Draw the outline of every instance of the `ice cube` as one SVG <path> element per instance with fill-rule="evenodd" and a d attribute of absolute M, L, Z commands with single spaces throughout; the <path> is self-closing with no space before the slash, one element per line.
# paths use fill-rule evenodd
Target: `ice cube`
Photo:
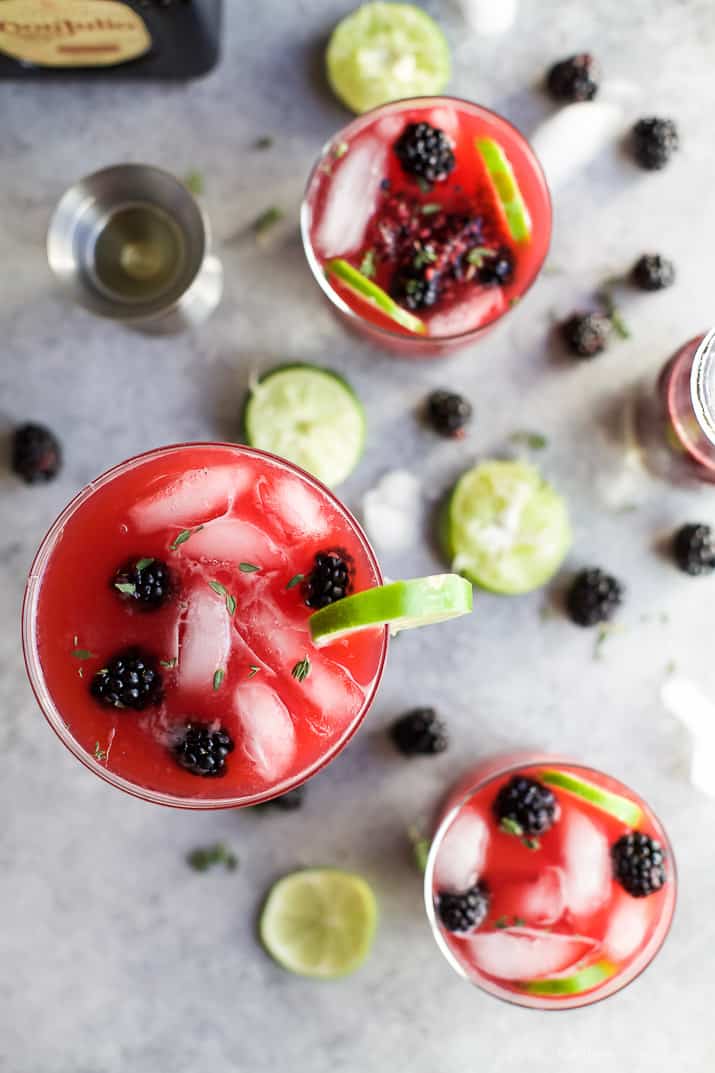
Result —
<path fill-rule="evenodd" d="M 622 962 L 636 952 L 642 944 L 648 931 L 651 917 L 651 912 L 646 899 L 637 899 L 625 893 L 617 892 L 610 913 L 607 927 L 603 942 L 603 951 L 606 956 L 616 962 Z"/>
<path fill-rule="evenodd" d="M 356 250 L 361 246 L 367 226 L 376 208 L 380 184 L 385 171 L 388 145 L 375 137 L 368 135 L 352 146 L 336 168 L 316 232 L 316 244 L 325 258 L 344 256 Z"/>
<path fill-rule="evenodd" d="M 302 629 L 290 624 L 275 602 L 263 591 L 257 587 L 254 597 L 251 601 L 242 605 L 240 617 L 236 617 L 235 626 L 251 649 L 276 672 L 291 666 L 306 654 L 306 648 L 311 644 L 307 628 Z"/>
<path fill-rule="evenodd" d="M 363 520 L 370 539 L 385 551 L 396 551 L 403 550 L 416 543 L 419 535 L 420 487 L 418 479 L 407 470 L 395 470 L 385 474 L 377 484 L 364 495 L 363 502 Z"/>
<path fill-rule="evenodd" d="M 457 0 L 457 6 L 461 11 L 465 20 L 474 31 L 485 36 L 494 36 L 503 34 L 511 28 L 516 18 L 518 10 L 518 0 Z"/>
<path fill-rule="evenodd" d="M 293 761 L 296 750 L 295 730 L 290 714 L 278 695 L 269 685 L 258 681 L 250 681 L 242 684 L 236 689 L 234 697 L 240 725 L 240 745 L 263 779 L 275 783 L 285 776 Z"/>
<path fill-rule="evenodd" d="M 206 689 L 210 687 L 216 670 L 226 668 L 231 647 L 232 633 L 230 620 L 224 598 L 215 593 L 206 585 L 199 584 L 188 593 L 188 605 L 179 623 L 179 653 L 177 673 L 179 687 L 188 690 Z"/>
<path fill-rule="evenodd" d="M 308 677 L 303 680 L 301 687 L 314 710 L 307 718 L 317 733 L 335 733 L 347 728 L 360 711 L 364 701 L 364 692 L 345 669 L 327 658 L 310 653 L 311 669 Z"/>
<path fill-rule="evenodd" d="M 230 510 L 237 498 L 251 487 L 253 479 L 249 468 L 238 462 L 233 465 L 223 465 L 190 470 L 177 480 L 171 481 L 153 494 L 137 502 L 129 511 L 130 521 L 141 531 L 149 531 L 172 527 L 180 530 L 193 527 L 224 515 Z"/>
<path fill-rule="evenodd" d="M 177 552 L 185 558 L 197 561 L 201 560 L 238 566 L 240 562 L 253 564 L 263 569 L 278 568 L 285 559 L 284 553 L 263 529 L 248 522 L 234 518 L 221 518 L 206 524 L 199 532 L 193 533 L 189 540 L 179 546 Z"/>
<path fill-rule="evenodd" d="M 497 932 L 478 932 L 463 941 L 468 948 L 471 959 L 480 971 L 502 980 L 531 980 L 563 972 L 576 965 L 595 945 L 592 940 L 584 936 L 553 933 L 530 928 L 508 928 Z"/>
<path fill-rule="evenodd" d="M 611 891 L 612 871 L 608 840 L 605 833 L 587 816 L 571 806 L 562 820 L 564 827 L 562 848 L 563 858 L 563 880 L 566 905 L 576 916 L 588 915 L 599 909 L 607 900 Z"/>
<path fill-rule="evenodd" d="M 330 525 L 329 511 L 318 492 L 309 487 L 302 479 L 292 476 L 283 476 L 276 479 L 272 478 L 262 483 L 259 494 L 269 520 L 280 532 L 292 539 L 309 538 L 321 538 L 327 533 Z"/>
<path fill-rule="evenodd" d="M 564 907 L 564 894 L 562 874 L 559 868 L 547 865 L 535 881 L 509 884 L 509 891 L 504 884 L 500 891 L 500 904 L 508 905 L 510 914 L 521 918 L 531 924 L 544 927 L 555 923 L 561 917 Z"/>
<path fill-rule="evenodd" d="M 614 102 L 582 102 L 568 105 L 543 122 L 536 130 L 531 138 L 531 146 L 542 164 L 551 191 L 565 184 L 592 161 L 619 133 L 623 119 L 623 108 Z"/>
<path fill-rule="evenodd" d="M 455 143 L 459 135 L 459 117 L 455 108 L 445 106 L 429 110 L 424 119 L 431 125 L 443 131 Z"/>
<path fill-rule="evenodd" d="M 661 689 L 661 698 L 664 706 L 686 729 L 689 739 L 689 775 L 691 784 L 709 795 L 715 795 L 715 706 L 695 683 L 680 676 L 672 675 L 665 680 Z"/>
<path fill-rule="evenodd" d="M 475 883 L 482 871 L 486 854 L 488 839 L 488 828 L 484 818 L 469 809 L 465 809 L 456 818 L 445 835 L 437 855 L 434 874 L 434 881 L 437 889 L 457 892 L 464 891 Z"/>
<path fill-rule="evenodd" d="M 506 306 L 506 300 L 502 287 L 490 287 L 448 308 L 443 312 L 435 313 L 426 319 L 428 335 L 435 337 L 458 335 L 474 330 L 494 319 L 503 312 Z"/>

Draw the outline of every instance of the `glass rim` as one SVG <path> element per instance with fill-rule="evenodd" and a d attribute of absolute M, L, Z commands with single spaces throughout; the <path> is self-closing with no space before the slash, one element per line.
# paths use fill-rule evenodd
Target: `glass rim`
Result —
<path fill-rule="evenodd" d="M 471 975 L 453 953 L 439 926 L 434 900 L 434 875 L 437 858 L 445 837 L 458 815 L 477 793 L 491 782 L 510 773 L 516 773 L 532 766 L 541 766 L 545 763 L 565 766 L 596 775 L 620 784 L 625 789 L 635 793 L 619 779 L 590 765 L 538 752 L 531 754 L 525 752 L 521 760 L 516 762 L 513 754 L 506 755 L 499 767 L 490 767 L 487 774 L 477 779 L 441 817 L 431 841 L 424 876 L 423 890 L 426 913 L 434 939 L 444 957 L 457 974 L 478 990 L 509 1005 L 538 1011 L 559 1012 L 586 1007 L 604 1001 L 624 989 L 641 976 L 652 963 L 665 942 L 671 929 L 676 907 L 678 890 L 678 876 L 675 855 L 665 827 L 648 803 L 639 796 L 638 800 L 646 809 L 661 835 L 672 871 L 671 898 L 648 943 L 641 954 L 648 953 L 643 963 L 637 958 L 617 985 L 601 994 L 596 988 L 581 996 L 575 995 L 554 996 L 550 1002 L 544 996 L 516 993 L 494 984 L 494 989 L 484 980 Z M 602 987 L 620 980 L 620 973 L 604 981 Z"/>
<path fill-rule="evenodd" d="M 692 362 L 690 378 L 690 387 L 691 401 L 698 425 L 711 444 L 715 445 L 715 327 L 700 338 Z"/>
<path fill-rule="evenodd" d="M 352 513 L 326 485 L 298 466 L 272 453 L 245 445 L 219 441 L 189 441 L 150 449 L 114 465 L 81 488 L 58 515 L 45 534 L 29 568 L 23 598 L 21 613 L 22 647 L 27 676 L 38 706 L 52 729 L 70 752 L 87 768 L 106 782 L 132 796 L 151 803 L 197 811 L 244 807 L 263 803 L 283 794 L 307 781 L 339 754 L 359 728 L 373 703 L 384 672 L 389 641 L 389 627 L 384 627 L 378 667 L 360 710 L 346 730 L 320 758 L 298 776 L 286 779 L 269 790 L 247 796 L 235 795 L 223 798 L 188 798 L 141 786 L 106 768 L 78 743 L 64 719 L 48 688 L 37 650 L 36 637 L 37 610 L 44 572 L 67 522 L 97 490 L 125 472 L 161 455 L 199 448 L 221 448 L 275 463 L 305 479 L 337 506 L 355 532 L 379 585 L 384 581 L 376 556 L 362 527 Z"/>
<path fill-rule="evenodd" d="M 544 170 L 528 139 L 515 124 L 496 111 L 468 99 L 450 95 L 435 95 L 403 98 L 377 106 L 355 117 L 324 143 L 311 169 L 305 186 L 300 209 L 300 229 L 304 253 L 314 279 L 322 291 L 339 312 L 354 323 L 367 323 L 376 334 L 426 350 L 457 343 L 464 343 L 477 338 L 502 320 L 511 312 L 513 305 L 509 305 L 496 316 L 482 325 L 464 332 L 431 337 L 394 331 L 369 320 L 355 311 L 330 284 L 316 255 L 310 237 L 311 212 L 308 195 L 314 179 L 326 155 L 335 142 L 383 112 L 393 109 L 401 110 L 420 105 L 429 106 L 447 102 L 463 106 L 479 114 L 494 118 L 511 129 L 526 148 L 530 163 L 541 182 L 549 210 L 548 240 L 542 257 L 529 280 L 518 295 L 520 301 L 536 283 L 549 253 L 553 234 L 553 202 Z"/>

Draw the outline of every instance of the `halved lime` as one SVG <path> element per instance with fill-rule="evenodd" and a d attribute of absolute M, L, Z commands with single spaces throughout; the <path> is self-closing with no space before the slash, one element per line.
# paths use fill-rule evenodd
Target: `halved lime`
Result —
<path fill-rule="evenodd" d="M 260 937 L 268 953 L 287 970 L 300 975 L 328 979 L 344 976 L 358 968 L 365 959 L 372 945 L 377 921 L 377 906 L 374 894 L 365 880 L 357 875 L 334 869 L 323 868 L 298 871 L 283 877 L 271 888 L 262 912 L 259 925 Z"/>
<path fill-rule="evenodd" d="M 332 33 L 326 52 L 326 67 L 328 80 L 335 94 L 353 111 L 361 113 L 385 103 L 403 98 L 436 95 L 444 88 L 450 76 L 451 64 L 448 44 L 439 26 L 424 11 L 412 4 L 374 2 L 364 4 L 339 22 Z"/>
<path fill-rule="evenodd" d="M 367 300 L 387 316 L 408 330 L 418 334 L 425 334 L 426 327 L 422 320 L 401 307 L 380 287 L 346 261 L 342 259 L 334 259 L 326 263 L 325 269 L 328 275 L 333 274 L 347 287 L 359 296 Z"/>
<path fill-rule="evenodd" d="M 546 584 L 560 566 L 571 544 L 571 531 L 565 502 L 545 480 L 533 465 L 523 462 L 490 460 L 473 467 L 459 479 L 447 505 L 443 519 L 442 537 L 453 568 L 483 588 L 502 594 L 523 594 Z"/>
<path fill-rule="evenodd" d="M 615 974 L 617 966 L 607 960 L 602 960 L 580 970 L 570 976 L 547 978 L 521 982 L 518 987 L 531 994 L 542 995 L 560 995 L 579 994 L 590 990 L 597 985 Z"/>
<path fill-rule="evenodd" d="M 530 238 L 532 229 L 531 217 L 519 187 L 510 162 L 501 145 L 492 138 L 479 138 L 475 140 L 475 145 L 483 160 L 505 214 L 510 233 L 516 242 L 525 242 Z"/>
<path fill-rule="evenodd" d="M 582 778 L 560 770 L 548 770 L 541 773 L 540 778 L 543 782 L 569 792 L 587 801 L 602 810 L 614 816 L 629 827 L 635 827 L 642 821 L 642 810 L 636 803 L 629 799 L 602 788 Z"/>
<path fill-rule="evenodd" d="M 329 370 L 308 364 L 289 364 L 274 368 L 252 385 L 243 409 L 243 422 L 246 440 L 249 445 L 274 453 L 304 468 L 332 488 L 345 479 L 355 467 L 363 451 L 365 435 L 365 415 L 362 405 L 351 388 L 343 378 Z"/>
<path fill-rule="evenodd" d="M 394 582 L 371 588 L 336 601 L 312 614 L 308 620 L 312 639 L 317 646 L 324 645 L 352 633 L 368 628 L 388 624 L 393 634 L 405 629 L 413 628 L 451 619 L 469 613 L 472 609 L 472 587 L 465 579 L 455 574 L 444 574 Z"/>

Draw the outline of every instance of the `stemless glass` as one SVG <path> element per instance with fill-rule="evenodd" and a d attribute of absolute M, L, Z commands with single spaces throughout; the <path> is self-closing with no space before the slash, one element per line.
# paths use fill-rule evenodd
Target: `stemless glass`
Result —
<path fill-rule="evenodd" d="M 361 526 L 321 482 L 284 460 L 253 448 L 223 443 L 188 443 L 153 450 L 117 465 L 86 486 L 68 505 L 46 534 L 29 572 L 22 613 L 22 638 L 27 672 L 37 700 L 52 729 L 78 760 L 108 783 L 147 801 L 184 808 L 213 809 L 255 804 L 292 790 L 329 762 L 356 732 L 372 703 L 382 674 L 388 642 L 387 628 L 364 631 L 355 649 L 350 638 L 322 664 L 322 654 L 310 647 L 306 608 L 295 579 L 300 569 L 310 569 L 316 544 L 308 529 L 300 535 L 302 507 L 318 512 L 323 520 L 318 545 L 342 548 L 352 561 L 356 589 L 382 584 L 380 568 Z M 176 697 L 153 713 L 104 707 L 90 695 L 90 681 L 115 652 L 135 640 L 152 653 L 164 679 L 164 694 Z M 170 752 L 172 723 L 178 712 L 206 723 L 227 722 L 236 743 L 223 778 L 200 778 L 182 769 Z M 145 612 L 128 609 L 111 586 L 114 571 L 122 562 L 145 555 L 165 558 L 174 572 L 175 588 L 167 607 Z M 280 741 L 245 742 L 238 698 L 245 687 L 269 690 L 272 682 L 289 700 L 275 702 L 270 694 L 260 694 L 278 725 L 282 710 L 293 720 L 295 737 L 289 762 Z M 212 632 L 228 631 L 226 669 L 207 666 L 199 688 L 181 678 L 189 623 L 195 623 L 212 651 Z M 253 564 L 244 562 L 230 573 L 233 610 L 216 591 L 223 554 L 218 544 L 235 538 L 246 540 L 258 534 L 260 546 L 275 549 L 272 569 L 261 572 L 258 552 L 251 572 L 240 572 Z M 170 523 L 143 527 L 144 502 L 164 517 L 162 490 L 184 495 L 180 507 L 168 509 Z M 293 643 L 309 653 L 315 673 L 306 683 L 290 677 Z M 262 638 L 257 619 L 268 608 L 276 608 L 270 634 Z M 245 641 L 251 630 L 260 643 L 262 657 L 255 657 Z M 193 542 L 207 541 L 196 562 L 185 557 Z M 329 688 L 333 709 L 323 711 L 317 691 Z M 299 497 L 283 511 L 281 497 L 290 486 Z M 281 767 L 272 775 L 270 749 L 279 748 Z M 251 559 L 251 547 L 244 544 L 238 556 Z M 226 483 L 226 503 L 221 502 L 221 482 Z M 269 666 L 274 640 L 276 667 Z M 195 646 L 192 659 L 205 659 Z"/>
<path fill-rule="evenodd" d="M 350 328 L 385 349 L 402 356 L 414 358 L 444 356 L 481 338 L 533 286 L 548 252 L 552 226 L 551 199 L 541 166 L 524 136 L 505 118 L 475 103 L 451 97 L 409 98 L 382 106 L 355 118 L 324 146 L 309 177 L 301 211 L 301 230 L 305 254 L 313 276 L 332 306 Z M 325 265 L 333 257 L 349 256 L 355 250 L 340 248 L 343 238 L 353 246 L 360 244 L 360 234 L 355 243 L 347 235 L 355 236 L 356 222 L 360 217 L 361 201 L 366 208 L 365 225 L 374 212 L 387 164 L 387 150 L 407 122 L 426 121 L 438 125 L 451 117 L 459 133 L 458 153 L 473 152 L 476 171 L 475 137 L 488 137 L 499 143 L 507 155 L 532 220 L 531 238 L 517 257 L 514 281 L 504 287 L 505 301 L 467 329 L 446 330 L 434 335 L 420 335 L 402 329 L 364 300 L 347 301 L 346 293 L 336 288 L 326 274 Z M 328 207 L 336 218 L 335 247 L 321 243 L 320 228 Z M 355 188 L 340 192 L 340 206 L 335 191 L 335 177 L 340 178 L 346 166 L 355 169 Z M 358 153 L 366 154 L 365 139 L 375 150 L 375 161 L 354 162 Z M 438 198 L 440 184 L 435 184 L 431 197 Z M 473 205 L 474 214 L 479 216 L 479 204 Z"/>
<path fill-rule="evenodd" d="M 544 1010 L 569 1009 L 589 1005 L 621 990 L 649 966 L 668 934 L 676 902 L 677 878 L 673 853 L 663 827 L 645 802 L 617 780 L 589 767 L 531 751 L 494 757 L 479 764 L 452 789 L 441 813 L 428 858 L 424 882 L 425 905 L 432 932 L 443 955 L 458 974 L 488 994 L 517 1005 Z M 606 840 L 611 844 L 629 827 L 588 801 L 552 784 L 559 808 L 557 823 L 539 840 L 523 839 L 502 829 L 492 811 L 493 798 L 513 775 L 533 777 L 556 769 L 619 797 L 641 817 L 638 828 L 658 839 L 665 853 L 666 882 L 660 890 L 646 897 L 633 898 L 613 880 Z M 449 932 L 441 922 L 438 908 L 440 891 L 471 887 L 477 880 L 490 894 L 489 912 L 473 933 Z M 589 892 L 570 885 L 569 864 L 582 849 L 584 867 L 604 868 L 602 902 L 588 910 L 581 904 Z M 507 907 L 514 916 L 495 916 Z M 533 958 L 543 959 L 540 973 Z"/>

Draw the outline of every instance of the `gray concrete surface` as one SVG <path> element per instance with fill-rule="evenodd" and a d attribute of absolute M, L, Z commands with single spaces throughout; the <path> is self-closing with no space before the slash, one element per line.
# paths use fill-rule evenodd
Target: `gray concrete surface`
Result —
<path fill-rule="evenodd" d="M 266 0 L 251 7 L 229 0 L 225 56 L 215 74 L 191 86 L 3 84 L 0 171 L 0 432 L 25 419 L 46 420 L 61 433 L 68 457 L 61 478 L 44 488 L 26 488 L 3 469 L 0 478 L 0 642 L 2 773 L 0 780 L 0 1069 L 15 1073 L 266 1073 L 280 1068 L 315 1073 L 474 1073 L 591 1073 L 608 1068 L 631 1073 L 706 1073 L 715 1066 L 712 1002 L 715 884 L 712 844 L 715 802 L 688 786 L 681 732 L 659 703 L 659 688 L 670 661 L 714 696 L 713 581 L 691 581 L 655 550 L 660 538 L 684 520 L 715 519 L 715 492 L 642 481 L 633 511 L 610 495 L 623 458 L 611 418 L 635 380 L 652 375 L 677 344 L 712 324 L 715 143 L 712 136 L 714 17 L 710 0 L 525 2 L 509 37 L 488 41 L 467 32 L 447 0 L 426 5 L 443 20 L 456 54 L 452 91 L 495 107 L 530 132 L 552 107 L 534 87 L 546 63 L 585 46 L 598 53 L 610 76 L 635 82 L 643 91 L 624 119 L 654 111 L 676 116 L 684 150 L 662 175 L 639 173 L 615 147 L 558 195 L 550 273 L 486 342 L 444 363 L 401 363 L 349 337 L 328 310 L 308 273 L 297 236 L 296 213 L 305 176 L 319 146 L 347 117 L 320 84 L 320 47 L 346 0 Z M 627 581 L 629 593 L 621 624 L 595 660 L 593 635 L 558 617 L 542 618 L 543 593 L 512 601 L 480 594 L 470 619 L 395 642 L 381 692 L 364 728 L 341 757 L 311 784 L 308 805 L 297 815 L 186 814 L 141 804 L 93 779 L 58 743 L 35 706 L 24 678 L 17 625 L 24 576 L 35 547 L 58 510 L 87 479 L 126 456 L 169 441 L 236 436 L 240 400 L 249 372 L 288 358 L 322 361 L 346 372 L 368 404 L 370 432 L 365 458 L 342 492 L 351 506 L 389 465 L 408 465 L 433 497 L 472 459 L 503 449 L 515 428 L 534 428 L 550 438 L 540 463 L 571 502 L 576 538 L 567 568 L 601 562 Z M 603 767 L 633 783 L 663 817 L 677 850 L 682 889 L 672 936 L 651 970 L 617 998 L 561 1017 L 513 1009 L 479 994 L 452 975 L 429 934 L 403 831 L 430 812 L 449 783 L 478 755 L 532 743 Z M 67 306 L 55 293 L 44 262 L 43 235 L 55 199 L 79 175 L 122 159 L 153 162 L 181 174 L 199 168 L 226 272 L 226 300 L 202 330 L 176 339 L 143 339 Z M 286 976 L 265 957 L 253 936 L 257 910 L 269 882 L 283 871 L 309 863 L 331 863 L 363 871 L 378 891 L 382 919 L 373 955 L 361 972 L 341 983 L 319 985 Z M 633 335 L 591 364 L 570 364 L 549 343 L 550 318 L 580 305 L 598 281 L 653 247 L 676 259 L 680 282 L 664 295 L 627 297 L 623 307 Z M 385 743 L 383 729 L 396 714 L 414 703 L 436 703 L 450 722 L 453 748 L 435 760 L 401 761 Z M 476 402 L 473 429 L 463 442 L 439 442 L 417 424 L 413 413 L 429 388 L 445 384 L 467 392 Z M 224 838 L 242 858 L 239 872 L 194 874 L 183 861 L 188 849 Z M 269 205 L 281 205 L 288 219 L 265 250 L 241 233 Z M 406 555 L 383 556 L 391 576 L 434 570 L 439 562 L 426 541 Z M 250 148 L 264 134 L 275 138 L 269 151 Z"/>

